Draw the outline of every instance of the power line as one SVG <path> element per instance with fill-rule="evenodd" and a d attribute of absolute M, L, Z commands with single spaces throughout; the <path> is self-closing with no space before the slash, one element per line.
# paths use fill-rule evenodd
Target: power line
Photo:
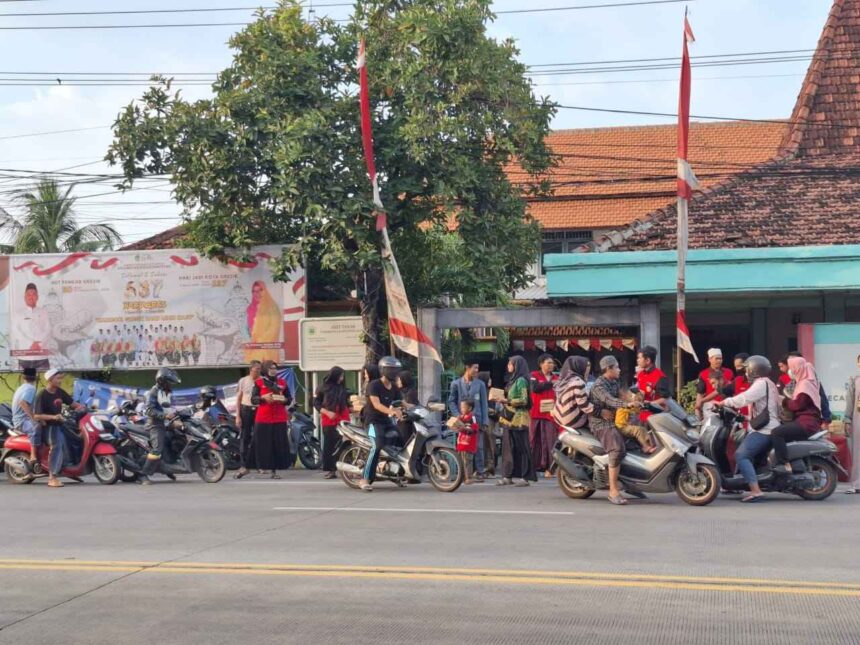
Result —
<path fill-rule="evenodd" d="M 0 136 L 0 140 L 8 140 L 31 137 L 51 135 L 91 131 L 101 129 L 108 129 L 112 126 L 96 126 L 92 127 L 50 131 L 4 136 Z"/>
<path fill-rule="evenodd" d="M 637 6 L 652 5 L 675 4 L 689 1 L 687 0 L 638 0 L 640 1 L 620 2 L 604 4 L 580 5 L 542 8 L 524 9 L 493 11 L 496 15 L 509 14 L 537 13 L 546 12 L 577 10 L 584 10 L 602 8 L 611 8 Z M 697 0 L 688 0 L 694 2 Z"/>

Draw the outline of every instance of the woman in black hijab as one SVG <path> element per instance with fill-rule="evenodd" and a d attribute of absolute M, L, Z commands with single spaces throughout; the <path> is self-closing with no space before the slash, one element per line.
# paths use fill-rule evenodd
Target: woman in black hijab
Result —
<path fill-rule="evenodd" d="M 336 449 L 339 443 L 338 424 L 343 421 L 349 421 L 350 417 L 345 380 L 345 371 L 341 368 L 335 365 L 324 378 L 322 385 L 315 394 L 313 405 L 320 413 L 323 439 L 322 452 L 322 467 L 325 479 L 332 479 L 336 477 Z"/>
<path fill-rule="evenodd" d="M 538 481 L 533 466 L 529 444 L 529 430 L 530 418 L 529 411 L 530 399 L 529 384 L 530 372 L 525 358 L 521 356 L 510 357 L 508 365 L 509 378 L 500 422 L 503 430 L 502 439 L 502 478 L 496 484 L 500 486 L 511 485 L 515 478 L 521 480 L 516 482 L 515 486 L 529 486 L 529 481 Z"/>

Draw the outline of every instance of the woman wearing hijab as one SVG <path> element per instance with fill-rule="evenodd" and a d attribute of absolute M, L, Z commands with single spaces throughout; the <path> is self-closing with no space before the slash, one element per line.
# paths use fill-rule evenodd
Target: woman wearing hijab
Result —
<path fill-rule="evenodd" d="M 289 468 L 289 456 L 290 456 L 287 425 L 288 417 L 287 408 L 293 400 L 289 388 L 284 380 L 278 377 L 278 366 L 273 360 L 265 360 L 262 366 L 261 376 L 255 384 L 251 397 L 252 404 L 257 406 L 255 421 L 254 439 L 257 467 L 262 470 L 270 470 L 272 479 L 281 479 L 277 471 Z"/>
<path fill-rule="evenodd" d="M 335 365 L 324 378 L 322 385 L 315 394 L 313 404 L 320 414 L 323 438 L 322 453 L 322 467 L 325 479 L 332 479 L 336 477 L 336 450 L 339 438 L 337 427 L 340 422 L 350 420 L 350 415 L 345 384 L 345 370 Z"/>
<path fill-rule="evenodd" d="M 588 358 L 583 356 L 572 356 L 567 358 L 562 367 L 559 379 L 555 385 L 556 403 L 552 413 L 553 418 L 559 426 L 577 429 L 587 426 L 588 422 L 588 416 L 593 410 L 593 406 L 589 401 L 586 384 L 590 370 L 590 362 Z"/>
<path fill-rule="evenodd" d="M 792 468 L 788 462 L 787 442 L 804 440 L 821 429 L 821 404 L 820 385 L 814 367 L 802 357 L 790 356 L 787 360 L 790 374 L 795 384 L 791 398 L 783 398 L 783 406 L 794 415 L 794 420 L 779 426 L 772 431 L 771 436 L 776 462 L 775 470 L 790 473 Z"/>
<path fill-rule="evenodd" d="M 396 385 L 400 391 L 402 401 L 407 404 L 414 405 L 418 405 L 418 397 L 417 390 L 412 373 L 408 370 L 404 370 L 399 373 L 397 380 Z M 398 421 L 398 431 L 403 446 L 405 446 L 414 433 L 414 423 L 406 419 Z"/>
<path fill-rule="evenodd" d="M 529 406 L 530 400 L 529 383 L 530 373 L 526 360 L 521 356 L 515 356 L 509 359 L 508 368 L 509 378 L 501 418 L 503 431 L 502 440 L 502 464 L 503 476 L 496 484 L 500 486 L 511 485 L 514 479 L 519 479 L 515 486 L 529 486 L 529 480 L 537 481 L 531 457 L 529 442 L 529 427 L 530 423 Z"/>
<path fill-rule="evenodd" d="M 246 324 L 251 344 L 275 344 L 280 342 L 283 328 L 283 317 L 281 309 L 269 293 L 263 281 L 259 280 L 253 283 L 251 302 L 246 309 Z M 253 360 L 274 360 L 279 354 L 279 349 L 268 349 L 250 348 L 245 350 L 245 359 L 247 363 Z"/>

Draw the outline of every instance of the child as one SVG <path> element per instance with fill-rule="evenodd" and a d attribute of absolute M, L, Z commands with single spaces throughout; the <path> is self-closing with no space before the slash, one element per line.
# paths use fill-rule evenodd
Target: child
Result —
<path fill-rule="evenodd" d="M 630 410 L 622 408 L 617 410 L 615 419 L 617 430 L 626 438 L 634 439 L 640 444 L 642 452 L 647 455 L 653 454 L 657 450 L 656 446 L 652 445 L 647 428 L 637 423 L 630 423 Z M 641 394 L 636 395 L 628 392 L 627 397 L 628 401 L 641 405 L 645 397 Z"/>
<path fill-rule="evenodd" d="M 460 423 L 457 440 L 457 450 L 461 455 L 465 468 L 465 484 L 471 484 L 475 482 L 474 473 L 474 456 L 477 452 L 477 447 L 479 427 L 473 415 L 474 401 L 470 399 L 462 399 L 459 406 L 460 412 L 458 419 Z"/>

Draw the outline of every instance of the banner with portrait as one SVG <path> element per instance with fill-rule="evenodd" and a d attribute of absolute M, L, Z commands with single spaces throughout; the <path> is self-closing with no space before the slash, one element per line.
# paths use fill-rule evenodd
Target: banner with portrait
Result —
<path fill-rule="evenodd" d="M 9 273 L 9 267 L 10 265 L 8 256 L 0 256 L 0 371 L 7 371 L 15 368 L 10 356 L 10 349 L 9 326 L 10 320 L 8 295 L 10 278 Z"/>
<path fill-rule="evenodd" d="M 285 282 L 274 282 L 269 261 L 282 253 L 279 246 L 253 248 L 248 255 L 221 262 L 207 259 L 195 251 L 184 249 L 10 256 L 8 297 L 10 353 L 14 369 L 29 366 L 70 370 L 123 369 L 156 369 L 161 366 L 200 368 L 242 366 L 254 359 L 298 363 L 298 322 L 305 314 L 305 277 L 303 269 L 294 270 Z"/>

